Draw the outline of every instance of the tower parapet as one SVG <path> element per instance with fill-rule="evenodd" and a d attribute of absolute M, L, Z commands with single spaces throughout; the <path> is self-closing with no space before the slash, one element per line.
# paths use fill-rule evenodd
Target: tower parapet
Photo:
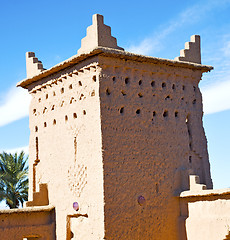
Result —
<path fill-rule="evenodd" d="M 27 78 L 30 78 L 34 76 L 39 74 L 40 73 L 44 70 L 42 62 L 35 57 L 35 53 L 33 52 L 26 52 L 26 64 L 27 74 Z"/>
<path fill-rule="evenodd" d="M 185 45 L 185 49 L 182 49 L 180 52 L 180 56 L 175 58 L 175 60 L 180 61 L 190 62 L 195 63 L 201 64 L 201 59 L 200 42 L 200 36 L 198 35 L 192 35 L 190 39 L 190 42 L 186 42 Z"/>
<path fill-rule="evenodd" d="M 111 28 L 108 26 L 104 24 L 103 16 L 98 14 L 94 14 L 92 20 L 93 21 L 92 25 L 87 28 L 87 33 L 86 37 L 81 40 L 81 47 L 78 51 L 78 54 L 80 54 L 88 52 L 93 49 L 97 47 L 106 47 L 121 50 L 125 50 L 117 45 L 117 41 L 115 37 L 111 36 Z"/>

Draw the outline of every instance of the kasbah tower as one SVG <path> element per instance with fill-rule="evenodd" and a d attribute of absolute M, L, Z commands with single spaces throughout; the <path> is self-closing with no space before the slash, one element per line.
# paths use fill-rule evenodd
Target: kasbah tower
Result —
<path fill-rule="evenodd" d="M 32 215 L 35 209 L 49 206 L 55 212 L 51 229 L 39 232 L 39 226 L 35 230 L 39 235 L 27 234 L 29 239 L 53 239 L 62 240 L 66 239 L 93 240 L 111 239 L 134 240 L 171 240 L 206 239 L 188 236 L 189 223 L 185 221 L 188 217 L 188 194 L 193 186 L 194 191 L 211 191 L 212 187 L 206 140 L 202 120 L 202 97 L 198 85 L 203 73 L 212 70 L 211 66 L 201 65 L 200 40 L 199 35 L 193 35 L 178 57 L 173 60 L 144 56 L 127 52 L 117 45 L 116 38 L 112 37 L 110 27 L 104 24 L 102 15 L 95 14 L 92 23 L 88 28 L 86 37 L 82 39 L 81 47 L 73 57 L 47 70 L 31 51 L 26 54 L 27 78 L 17 85 L 27 89 L 32 96 L 30 111 L 29 184 L 29 200 L 23 209 L 30 209 Z M 78 202 L 79 208 L 78 212 L 73 209 L 73 202 Z"/>

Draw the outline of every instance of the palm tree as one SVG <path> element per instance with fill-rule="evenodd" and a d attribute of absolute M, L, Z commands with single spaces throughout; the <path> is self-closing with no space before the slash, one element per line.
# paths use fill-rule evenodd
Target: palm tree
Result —
<path fill-rule="evenodd" d="M 21 202 L 21 204 L 28 199 L 28 167 L 27 163 L 28 157 L 29 156 L 25 157 L 25 153 L 23 151 L 18 155 L 17 153 L 13 154 L 9 154 L 5 152 L 1 153 L 0 156 L 0 201 L 5 200 L 10 209 L 13 208 L 18 208 L 20 204 Z"/>

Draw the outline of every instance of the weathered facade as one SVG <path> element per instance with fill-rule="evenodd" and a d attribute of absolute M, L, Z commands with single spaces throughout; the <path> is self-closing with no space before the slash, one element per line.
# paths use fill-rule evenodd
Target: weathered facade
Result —
<path fill-rule="evenodd" d="M 200 38 L 197 34 L 191 37 L 191 42 L 186 43 L 185 48 L 175 60 L 162 59 L 133 54 L 117 46 L 116 39 L 111 36 L 111 28 L 103 24 L 103 16 L 94 14 L 92 26 L 87 29 L 87 35 L 83 40 L 77 55 L 47 70 L 31 51 L 26 54 L 27 78 L 17 85 L 27 89 L 32 97 L 30 108 L 30 149 L 29 200 L 26 204 L 25 211 L 33 206 L 40 206 L 39 209 L 48 208 L 50 216 L 54 216 L 55 225 L 50 223 L 50 235 L 45 237 L 42 233 L 35 233 L 42 239 L 134 239 L 187 239 L 186 235 L 185 221 L 188 216 L 188 202 L 181 192 L 189 189 L 189 175 L 198 175 L 203 186 L 198 184 L 197 192 L 212 187 L 207 149 L 207 143 L 202 123 L 202 98 L 198 85 L 203 73 L 210 71 L 213 67 L 201 65 Z M 74 211 L 73 202 L 78 202 L 80 210 Z M 0 226 L 0 236 L 5 236 L 5 228 Z"/>

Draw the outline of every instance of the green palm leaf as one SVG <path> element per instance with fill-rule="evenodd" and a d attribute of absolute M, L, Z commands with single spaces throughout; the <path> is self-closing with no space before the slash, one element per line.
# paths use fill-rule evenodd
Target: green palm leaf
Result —
<path fill-rule="evenodd" d="M 9 154 L 5 152 L 1 153 L 0 156 L 0 201 L 5 200 L 7 205 L 11 208 L 18 208 L 20 203 L 24 204 L 22 203 L 28 199 L 28 168 L 27 163 L 28 157 L 29 156 L 25 157 L 25 153 L 23 151 L 19 154 L 15 153 L 16 154 Z"/>

